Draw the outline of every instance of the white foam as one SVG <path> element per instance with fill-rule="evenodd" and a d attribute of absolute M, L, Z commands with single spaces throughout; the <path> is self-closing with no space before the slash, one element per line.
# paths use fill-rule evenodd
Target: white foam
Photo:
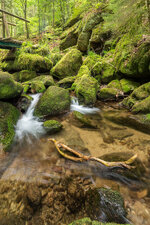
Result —
<path fill-rule="evenodd" d="M 94 107 L 89 107 L 81 105 L 80 106 L 78 100 L 75 96 L 74 98 L 73 96 L 70 108 L 71 111 L 77 111 L 83 114 L 95 114 L 101 111 L 99 110 L 101 109 Z"/>
<path fill-rule="evenodd" d="M 26 113 L 22 116 L 20 120 L 18 120 L 16 127 L 16 134 L 15 136 L 16 140 L 20 140 L 24 138 L 27 138 L 29 142 L 30 140 L 30 136 L 37 138 L 38 138 L 45 133 L 45 131 L 43 127 L 43 123 L 39 121 L 39 119 L 33 115 L 34 109 L 40 97 L 40 94 L 36 94 L 34 95 L 30 95 L 33 99 Z"/>

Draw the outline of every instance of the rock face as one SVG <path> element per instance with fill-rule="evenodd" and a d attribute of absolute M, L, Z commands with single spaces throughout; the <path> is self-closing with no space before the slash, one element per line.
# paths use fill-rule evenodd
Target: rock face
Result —
<path fill-rule="evenodd" d="M 55 66 L 56 67 L 53 67 L 51 71 L 51 75 L 59 79 L 62 79 L 68 76 L 73 76 L 77 75 L 79 69 L 82 63 L 82 56 L 81 52 L 75 49 L 73 49 L 67 53 Z"/>
<path fill-rule="evenodd" d="M 1 149 L 1 146 L 4 151 L 10 150 L 9 149 L 13 141 L 15 134 L 15 130 L 14 126 L 16 125 L 18 118 L 19 120 L 20 112 L 15 107 L 8 103 L 2 102 L 0 102 L 0 144 L 1 142 L 0 147 Z"/>
<path fill-rule="evenodd" d="M 96 96 L 98 88 L 98 83 L 96 79 L 86 74 L 84 74 L 84 75 L 77 79 L 75 83 L 76 83 L 75 91 L 78 98 L 80 102 L 85 104 L 87 105 L 94 104 L 96 101 Z"/>
<path fill-rule="evenodd" d="M 55 120 L 49 120 L 45 121 L 43 125 L 45 129 L 48 134 L 53 134 L 59 132 L 62 128 L 62 124 Z"/>
<path fill-rule="evenodd" d="M 107 218 L 107 222 L 112 222 L 121 223 L 125 224 L 126 222 L 127 224 L 126 213 L 124 206 L 124 201 L 122 197 L 119 192 L 104 188 L 98 188 L 100 189 L 89 190 L 87 193 L 87 203 L 86 207 L 87 213 L 91 219 L 101 221 L 106 221 L 106 217 Z"/>
<path fill-rule="evenodd" d="M 63 113 L 67 110 L 69 109 L 70 103 L 70 99 L 69 92 L 65 89 L 58 87 L 52 86 L 48 88 L 40 99 L 38 103 L 35 108 L 34 115 L 37 116 L 44 116 L 55 115 Z"/>
<path fill-rule="evenodd" d="M 0 99 L 13 99 L 11 98 L 19 97 L 21 94 L 23 90 L 23 86 L 19 83 L 15 82 L 10 74 L 2 72 L 0 72 Z"/>

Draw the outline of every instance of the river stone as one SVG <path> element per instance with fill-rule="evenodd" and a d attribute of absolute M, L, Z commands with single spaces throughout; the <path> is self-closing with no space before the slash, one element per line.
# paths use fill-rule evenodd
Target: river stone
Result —
<path fill-rule="evenodd" d="M 63 57 L 62 58 L 56 65 L 52 68 L 51 73 L 52 76 L 58 78 L 58 79 L 62 79 L 68 76 L 73 76 L 77 75 L 79 69 L 82 63 L 82 55 L 80 51 L 76 49 L 72 49 Z"/>
<path fill-rule="evenodd" d="M 13 141 L 15 134 L 15 126 L 17 122 L 18 118 L 19 120 L 20 113 L 18 109 L 9 103 L 4 102 L 0 102 L 0 142 L 2 145 L 2 149 L 5 151 L 9 150 L 10 147 Z"/>
<path fill-rule="evenodd" d="M 35 108 L 34 115 L 40 117 L 38 116 L 43 116 L 56 115 L 61 114 L 65 112 L 69 109 L 70 103 L 70 98 L 68 90 L 59 87 L 51 86 L 45 91 L 45 92 L 41 98 L 40 99 Z"/>
<path fill-rule="evenodd" d="M 124 218 L 126 217 L 126 212 L 124 206 L 124 201 L 122 197 L 119 192 L 111 190 L 112 189 L 102 188 L 97 188 L 93 189 L 89 189 L 91 190 L 87 191 L 86 196 L 87 201 L 86 202 L 86 211 L 90 218 L 94 220 L 102 221 L 107 222 L 125 223 L 128 221 Z"/>
<path fill-rule="evenodd" d="M 48 120 L 43 123 L 44 128 L 48 134 L 53 134 L 59 132 L 62 128 L 62 124 L 59 122 L 55 120 Z"/>
<path fill-rule="evenodd" d="M 21 94 L 23 90 L 23 86 L 19 83 L 15 82 L 11 75 L 9 73 L 1 72 L 0 70 L 0 99 L 11 99 L 17 97 L 19 97 Z"/>

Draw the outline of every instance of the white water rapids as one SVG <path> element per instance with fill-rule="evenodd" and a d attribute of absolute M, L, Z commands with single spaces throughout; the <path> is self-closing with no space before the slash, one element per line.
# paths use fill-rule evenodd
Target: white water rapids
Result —
<path fill-rule="evenodd" d="M 79 104 L 78 100 L 75 96 L 74 98 L 73 96 L 70 108 L 71 111 L 77 111 L 83 114 L 95 114 L 99 112 L 100 110 L 100 109 L 95 107 L 91 107 L 91 108 L 86 106 L 80 105 Z"/>
<path fill-rule="evenodd" d="M 33 115 L 34 109 L 40 97 L 40 94 L 33 94 L 35 95 L 30 95 L 33 99 L 27 111 L 18 121 L 16 127 L 16 132 L 15 139 L 18 141 L 20 141 L 24 139 L 25 138 L 29 143 L 31 142 L 31 138 L 36 138 L 36 139 L 45 134 L 45 131 L 43 126 L 43 122 L 40 122 L 38 118 Z M 100 111 L 99 109 L 94 107 L 93 108 L 82 106 L 84 105 L 79 105 L 78 99 L 74 97 L 72 100 L 70 108 L 70 111 L 77 111 L 83 114 L 94 114 L 99 112 Z"/>
<path fill-rule="evenodd" d="M 16 127 L 16 134 L 15 136 L 16 140 L 22 140 L 23 138 L 27 138 L 29 142 L 31 141 L 30 137 L 38 138 L 45 133 L 45 131 L 43 127 L 43 122 L 40 122 L 37 117 L 36 117 L 33 115 L 34 109 L 40 97 L 40 94 L 33 94 L 35 95 L 30 95 L 33 99 L 27 111 L 18 121 Z"/>

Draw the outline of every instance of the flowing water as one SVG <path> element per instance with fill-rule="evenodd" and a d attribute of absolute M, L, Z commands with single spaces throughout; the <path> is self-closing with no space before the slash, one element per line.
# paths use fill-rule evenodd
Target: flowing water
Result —
<path fill-rule="evenodd" d="M 101 105 L 101 110 L 98 108 L 90 108 L 79 105 L 77 99 L 73 99 L 70 110 L 66 115 L 50 118 L 59 120 L 63 124 L 63 129 L 59 133 L 52 135 L 46 135 L 41 122 L 33 116 L 34 107 L 39 99 L 40 95 L 32 95 L 33 100 L 28 110 L 17 123 L 15 141 L 10 153 L 0 155 L 0 206 L 0 218 L 1 224 L 34 224 L 67 224 L 76 219 L 85 216 L 83 211 L 77 215 L 73 210 L 73 214 L 66 204 L 76 205 L 72 201 L 66 194 L 67 184 L 65 183 L 68 178 L 72 177 L 76 183 L 83 185 L 84 189 L 91 187 L 105 187 L 117 190 L 123 195 L 128 213 L 128 219 L 135 225 L 150 225 L 149 188 L 150 175 L 149 177 L 150 152 L 149 150 L 150 140 L 149 135 L 125 126 L 115 124 L 105 119 L 105 111 L 109 115 L 109 110 L 113 111 L 115 107 L 110 105 Z M 137 153 L 139 158 L 135 165 L 139 169 L 123 170 L 119 168 L 113 169 L 109 169 L 98 163 L 88 162 L 82 163 L 78 163 L 65 159 L 59 155 L 54 146 L 48 139 L 53 138 L 85 154 L 103 158 L 109 161 L 120 159 L 124 160 Z M 84 123 L 78 120 L 73 111 L 77 111 L 84 114 L 84 119 L 89 123 Z M 33 204 L 27 204 L 30 200 Z M 17 141 L 22 143 L 18 145 Z M 34 195 L 30 194 L 34 191 Z"/>

